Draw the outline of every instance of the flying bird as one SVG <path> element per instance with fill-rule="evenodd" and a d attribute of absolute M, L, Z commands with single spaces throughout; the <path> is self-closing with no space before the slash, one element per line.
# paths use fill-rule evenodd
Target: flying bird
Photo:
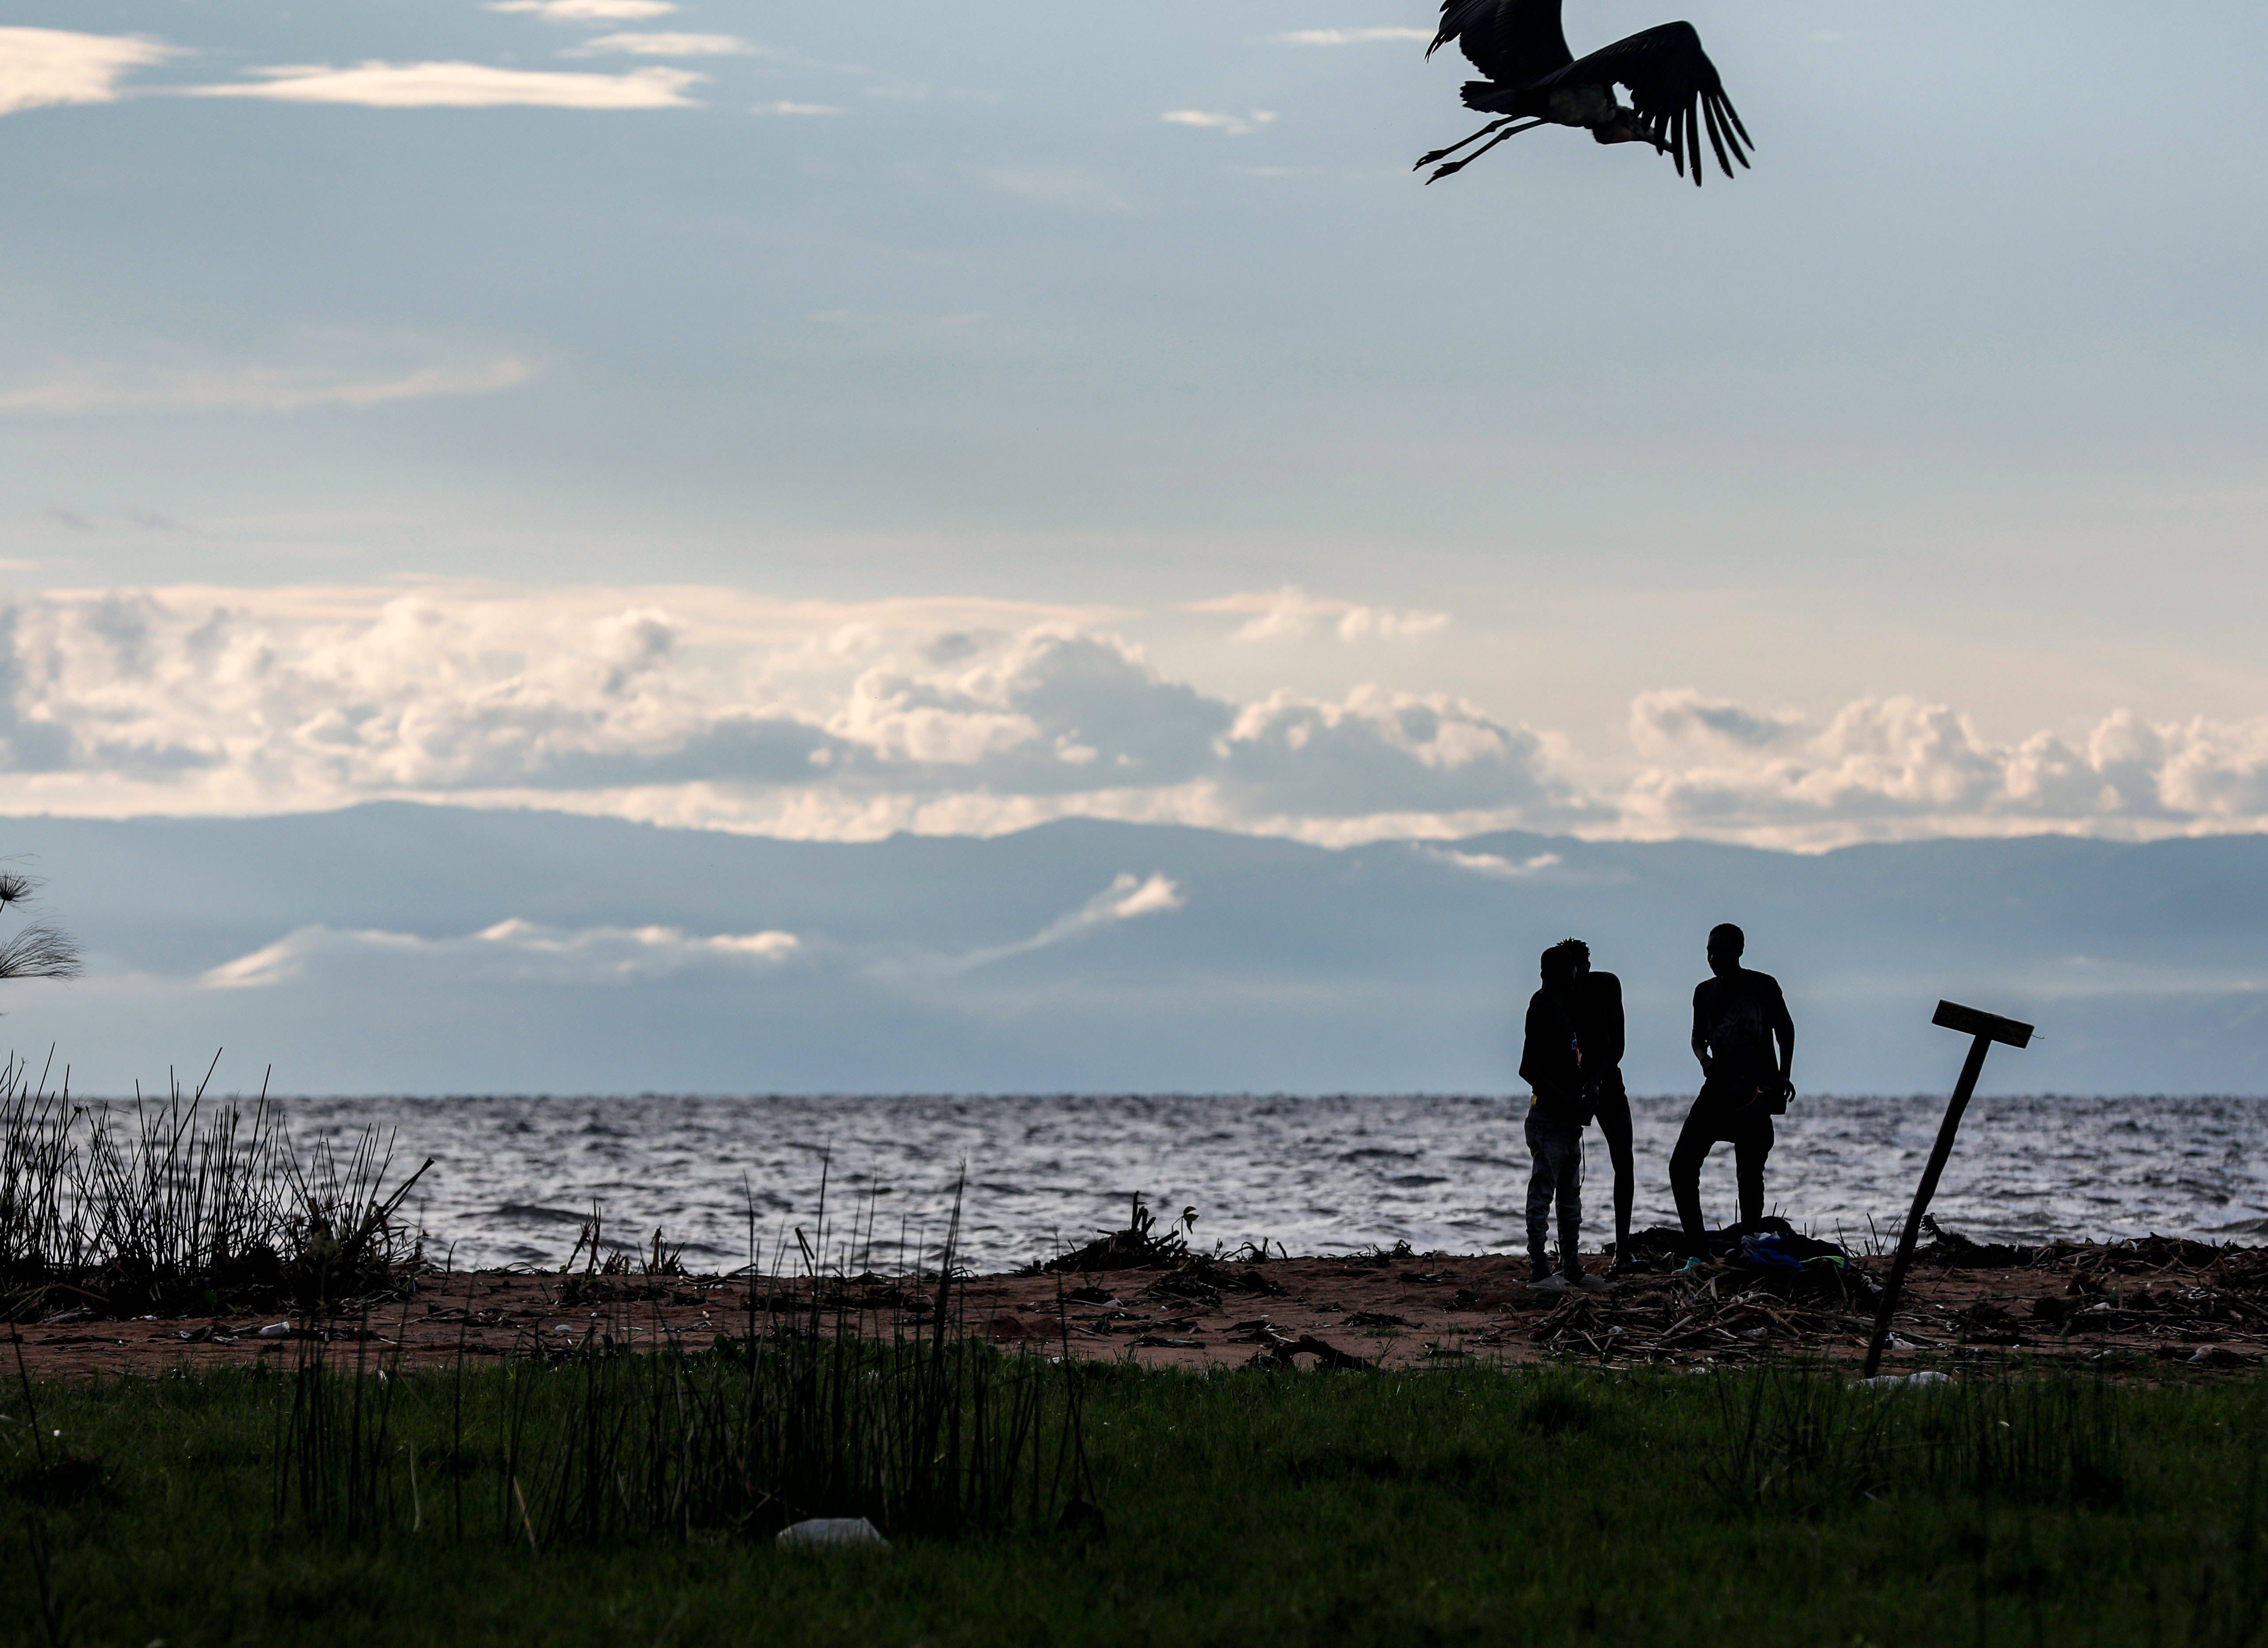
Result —
<path fill-rule="evenodd" d="M 1727 177 L 1734 177 L 1733 161 L 1750 165 L 1742 146 L 1754 147 L 1691 24 L 1680 21 L 1650 28 L 1576 60 L 1567 45 L 1561 19 L 1562 0 L 1444 0 L 1440 26 L 1425 55 L 1454 40 L 1487 79 L 1468 82 L 1462 90 L 1465 106 L 1501 116 L 1469 137 L 1420 158 L 1420 169 L 1486 137 L 1491 140 L 1463 158 L 1438 166 L 1428 183 L 1455 173 L 1497 144 L 1545 123 L 1588 129 L 1598 143 L 1644 142 L 1669 155 L 1697 187 L 1703 182 L 1702 129 Z M 1629 88 L 1631 106 L 1619 104 L 1616 87 Z"/>

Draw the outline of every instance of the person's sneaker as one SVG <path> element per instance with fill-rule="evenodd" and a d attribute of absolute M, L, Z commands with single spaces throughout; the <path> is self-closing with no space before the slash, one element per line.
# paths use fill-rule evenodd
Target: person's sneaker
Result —
<path fill-rule="evenodd" d="M 1543 1276 L 1532 1279 L 1527 1284 L 1528 1291 L 1551 1293 L 1565 1292 L 1572 1285 L 1567 1278 L 1557 1274 L 1549 1274 Z"/>

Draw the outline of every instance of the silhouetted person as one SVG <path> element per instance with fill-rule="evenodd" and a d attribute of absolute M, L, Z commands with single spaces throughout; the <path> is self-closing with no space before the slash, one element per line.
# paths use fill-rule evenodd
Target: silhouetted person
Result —
<path fill-rule="evenodd" d="M 1588 945 L 1572 938 L 1556 948 L 1572 954 L 1576 973 L 1572 988 L 1572 1013 L 1582 1057 L 1581 1074 L 1587 1107 L 1598 1123 L 1609 1152 L 1614 1179 L 1615 1269 L 1626 1268 L 1634 1189 L 1631 1115 L 1620 1068 L 1625 1038 L 1622 990 L 1618 977 L 1612 973 L 1591 971 Z"/>
<path fill-rule="evenodd" d="M 1784 1113 L 1790 1093 L 1794 1030 L 1780 987 L 1771 976 L 1741 967 L 1745 936 L 1736 925 L 1726 923 L 1711 930 L 1706 953 L 1713 976 L 1696 988 L 1691 1045 L 1705 1078 L 1670 1159 L 1670 1182 L 1684 1235 L 1694 1251 L 1700 1252 L 1705 1235 L 1698 1185 L 1701 1166 L 1714 1143 L 1729 1141 L 1735 1148 L 1740 1222 L 1749 1224 L 1763 1217 L 1765 1161 L 1774 1144 L 1773 1114 Z"/>
<path fill-rule="evenodd" d="M 1580 1261 L 1582 1131 L 1588 1119 L 1580 1046 L 1574 1015 L 1579 945 L 1560 944 L 1544 952 L 1541 960 L 1543 987 L 1533 995 L 1527 1012 L 1520 1076 L 1530 1085 L 1532 1097 L 1525 1130 L 1533 1164 L 1526 1208 L 1532 1284 L 1548 1288 L 1605 1286 L 1603 1280 L 1586 1277 Z M 1555 1202 L 1557 1209 L 1560 1272 L 1554 1276 L 1547 1261 L 1547 1234 Z"/>

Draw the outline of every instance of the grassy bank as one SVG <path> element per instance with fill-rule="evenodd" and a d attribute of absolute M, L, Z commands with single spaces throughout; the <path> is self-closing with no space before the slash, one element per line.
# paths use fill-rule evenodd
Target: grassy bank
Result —
<path fill-rule="evenodd" d="M 556 1517 L 529 1465 L 529 1515 L 494 1494 L 504 1449 L 538 1461 L 563 1427 L 592 1422 L 571 1362 L 388 1379 L 380 1513 L 312 1522 L 278 1471 L 297 1387 L 290 1370 L 45 1386 L 34 1391 L 47 1464 L 34 1460 L 22 1388 L 0 1394 L 5 1641 L 46 1642 L 38 1558 L 74 1643 L 301 1642 L 313 1622 L 336 1642 L 1173 1643 L 2216 1644 L 2260 1640 L 2268 1563 L 2254 1555 L 2268 1402 L 2256 1382 L 2153 1389 L 2057 1378 L 1876 1394 L 1795 1372 L 1619 1374 L 1469 1370 L 1389 1375 L 1081 1371 L 1086 1450 L 1108 1533 L 1101 1541 L 1054 1530 L 1047 1505 L 958 1538 L 904 1533 L 890 1551 L 851 1556 L 778 1551 L 763 1513 L 668 1532 Z M 1043 1409 L 1067 1401 L 1061 1379 L 1041 1379 Z"/>

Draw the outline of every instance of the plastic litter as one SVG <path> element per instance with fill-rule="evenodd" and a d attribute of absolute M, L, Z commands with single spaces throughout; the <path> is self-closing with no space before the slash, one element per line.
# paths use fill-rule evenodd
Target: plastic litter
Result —
<path fill-rule="evenodd" d="M 1950 1375 L 1936 1371 L 1921 1371 L 1911 1373 L 1893 1375 L 1886 1374 L 1854 1381 L 1857 1387 L 1894 1387 L 1933 1386 L 1950 1383 Z"/>
<path fill-rule="evenodd" d="M 889 1541 L 865 1518 L 848 1519 L 811 1519 L 791 1525 L 777 1534 L 777 1542 L 782 1546 L 845 1547 L 857 1546 L 888 1548 Z"/>
<path fill-rule="evenodd" d="M 262 1326 L 258 1328 L 256 1336 L 272 1338 L 288 1337 L 291 1332 L 291 1325 L 287 1321 Z"/>

